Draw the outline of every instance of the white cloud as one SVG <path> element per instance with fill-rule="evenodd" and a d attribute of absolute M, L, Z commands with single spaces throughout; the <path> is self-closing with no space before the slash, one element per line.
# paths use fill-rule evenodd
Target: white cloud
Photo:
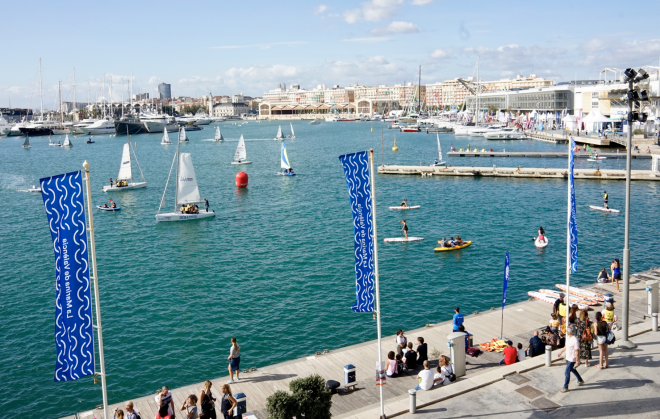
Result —
<path fill-rule="evenodd" d="M 348 10 L 344 12 L 344 19 L 348 24 L 353 24 L 360 20 L 375 22 L 378 22 L 391 19 L 395 15 L 397 8 L 403 4 L 403 0 L 372 0 L 361 3 L 361 8 Z"/>
<path fill-rule="evenodd" d="M 345 42 L 370 43 L 376 43 L 380 42 L 389 41 L 391 40 L 391 38 L 385 37 L 376 36 L 374 37 L 352 38 L 348 38 L 343 40 Z"/>
<path fill-rule="evenodd" d="M 284 45 L 289 46 L 302 45 L 310 43 L 306 41 L 286 41 L 284 42 L 277 42 L 257 44 L 237 45 L 230 45 L 209 47 L 212 49 L 236 49 L 251 48 L 268 49 L 274 46 Z"/>
<path fill-rule="evenodd" d="M 451 48 L 440 48 L 433 50 L 431 54 L 431 57 L 437 59 L 445 59 L 452 58 L 453 56 L 453 49 Z"/>
<path fill-rule="evenodd" d="M 592 39 L 578 47 L 579 57 L 578 64 L 597 71 L 607 67 L 625 68 L 649 64 L 656 65 L 660 54 L 660 39 L 654 39 L 642 41 L 636 40 L 625 42 L 613 42 L 610 40 Z"/>
<path fill-rule="evenodd" d="M 373 28 L 370 32 L 374 35 L 396 34 L 403 33 L 414 33 L 419 32 L 418 27 L 414 24 L 410 22 L 398 21 L 393 21 L 389 25 L 380 27 Z"/>
<path fill-rule="evenodd" d="M 417 6 L 426 6 L 434 2 L 436 0 L 414 0 L 410 3 Z"/>
<path fill-rule="evenodd" d="M 316 15 L 321 14 L 327 10 L 329 8 L 325 5 L 321 4 L 314 9 L 313 13 Z"/>
<path fill-rule="evenodd" d="M 360 20 L 362 13 L 360 9 L 350 9 L 352 10 L 348 10 L 343 13 L 344 19 L 347 23 L 352 24 L 353 24 Z"/>
<path fill-rule="evenodd" d="M 562 48 L 547 48 L 534 45 L 528 47 L 515 44 L 507 44 L 495 48 L 480 46 L 463 48 L 463 54 L 467 56 L 480 56 L 481 70 L 501 71 L 531 71 L 532 67 L 538 69 L 537 72 L 545 68 L 556 68 L 562 66 L 573 65 L 567 61 L 569 52 Z"/>

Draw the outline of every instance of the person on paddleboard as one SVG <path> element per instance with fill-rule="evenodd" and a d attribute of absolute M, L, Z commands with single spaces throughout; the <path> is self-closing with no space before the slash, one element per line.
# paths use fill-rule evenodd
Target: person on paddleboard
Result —
<path fill-rule="evenodd" d="M 400 224 L 402 224 L 402 229 L 401 229 L 404 233 L 406 239 L 408 239 L 408 227 L 405 219 L 401 221 L 400 220 Z M 405 200 L 404 203 L 405 205 Z"/>
<path fill-rule="evenodd" d="M 603 201 L 604 203 L 604 208 L 609 209 L 608 202 L 608 197 L 609 197 L 606 191 L 604 191 Z"/>
<path fill-rule="evenodd" d="M 408 207 L 407 203 L 407 199 L 404 199 L 402 203 L 401 202 L 400 207 Z M 405 223 L 405 220 L 404 221 Z"/>
<path fill-rule="evenodd" d="M 538 230 L 538 235 L 537 240 L 540 242 L 544 242 L 546 241 L 544 235 L 545 235 L 545 231 L 544 231 L 543 227 L 540 227 L 539 232 Z"/>

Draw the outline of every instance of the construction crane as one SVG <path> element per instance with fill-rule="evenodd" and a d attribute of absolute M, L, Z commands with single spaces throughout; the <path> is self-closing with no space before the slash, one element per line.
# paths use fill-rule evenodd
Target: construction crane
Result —
<path fill-rule="evenodd" d="M 472 88 L 468 83 L 472 83 L 466 81 L 461 78 L 458 78 L 457 81 L 463 85 L 471 94 L 476 95 L 476 90 L 473 86 Z"/>

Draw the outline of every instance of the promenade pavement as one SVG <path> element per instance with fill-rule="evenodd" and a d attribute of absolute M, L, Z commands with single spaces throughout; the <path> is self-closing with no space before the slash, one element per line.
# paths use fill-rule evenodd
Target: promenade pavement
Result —
<path fill-rule="evenodd" d="M 572 418 L 618 418 L 622 417 L 645 418 L 660 418 L 660 390 L 658 370 L 660 366 L 660 332 L 645 332 L 630 339 L 638 346 L 635 350 L 610 349 L 609 369 L 596 369 L 598 350 L 591 351 L 594 357 L 588 368 L 581 364 L 578 369 L 585 382 L 584 386 L 578 387 L 575 377 L 571 376 L 570 393 L 560 393 L 564 380 L 565 363 L 563 359 L 553 362 L 551 367 L 542 366 L 501 380 L 492 384 L 420 409 L 414 414 L 406 414 L 399 417 L 408 419 L 455 418 Z M 552 359 L 557 360 L 555 352 Z"/>

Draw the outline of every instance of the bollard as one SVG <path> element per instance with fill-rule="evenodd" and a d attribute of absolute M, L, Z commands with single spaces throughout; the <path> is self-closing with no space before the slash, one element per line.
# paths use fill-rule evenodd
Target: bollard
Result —
<path fill-rule="evenodd" d="M 546 357 L 545 362 L 546 366 L 549 367 L 551 366 L 552 358 L 552 346 L 550 345 L 546 345 L 545 348 L 546 349 L 545 354 Z"/>
<path fill-rule="evenodd" d="M 658 330 L 658 313 L 653 313 L 652 316 L 652 330 L 653 332 L 657 332 Z"/>
<path fill-rule="evenodd" d="M 415 389 L 411 389 L 410 391 L 409 389 L 410 398 L 410 402 L 409 413 L 414 414 L 416 413 L 416 391 Z"/>

